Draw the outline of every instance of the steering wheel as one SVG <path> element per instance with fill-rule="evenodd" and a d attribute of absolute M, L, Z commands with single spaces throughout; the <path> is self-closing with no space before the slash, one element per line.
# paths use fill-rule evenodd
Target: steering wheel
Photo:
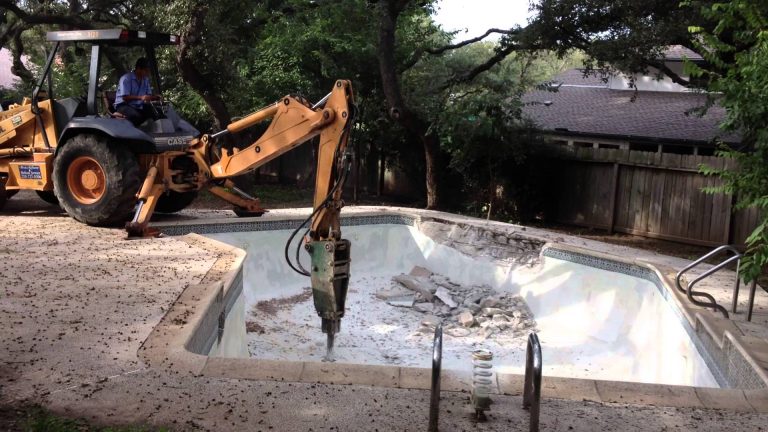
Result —
<path fill-rule="evenodd" d="M 152 110 L 155 117 L 158 118 L 165 118 L 165 102 L 160 99 L 156 100 L 152 100 L 148 102 L 148 103 Z"/>

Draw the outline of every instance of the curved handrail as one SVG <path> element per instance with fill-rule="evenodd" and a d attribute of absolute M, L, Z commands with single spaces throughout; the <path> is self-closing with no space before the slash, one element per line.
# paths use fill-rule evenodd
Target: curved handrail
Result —
<path fill-rule="evenodd" d="M 713 296 L 707 293 L 693 291 L 694 285 L 703 279 L 720 270 L 720 269 L 734 261 L 738 261 L 742 258 L 740 254 L 731 257 L 705 272 L 689 283 L 687 287 L 687 296 L 690 301 L 696 305 L 705 307 L 710 306 L 723 313 L 726 318 L 729 318 L 728 311 L 722 306 L 717 303 Z M 693 297 L 695 295 L 706 298 L 711 301 L 709 304 L 695 300 Z"/>
<path fill-rule="evenodd" d="M 433 344 L 432 367 L 430 404 L 428 432 L 438 432 L 438 427 L 440 392 L 440 385 L 442 354 L 442 341 L 443 339 L 442 324 L 436 326 Z"/>
<path fill-rule="evenodd" d="M 530 432 L 539 432 L 539 426 L 540 402 L 541 395 L 542 361 L 541 346 L 536 332 L 529 335 L 526 352 L 526 364 L 523 397 L 523 409 L 530 409 L 530 424 L 529 428 Z"/>
<path fill-rule="evenodd" d="M 716 248 L 696 260 L 678 272 L 675 279 L 676 286 L 681 292 L 685 293 L 690 302 L 698 306 L 707 307 L 711 307 L 715 310 L 721 312 L 726 318 L 730 318 L 727 309 L 717 303 L 713 296 L 704 292 L 693 291 L 692 287 L 698 282 L 716 272 L 732 262 L 737 261 L 737 278 L 734 290 L 732 310 L 736 313 L 736 308 L 740 282 L 740 278 L 738 275 L 738 269 L 742 255 L 734 246 L 728 245 L 724 245 Z M 733 253 L 734 255 L 710 269 L 695 279 L 684 288 L 681 281 L 683 274 L 696 267 L 709 258 L 723 251 L 728 251 Z M 694 299 L 694 296 L 706 298 L 709 302 L 705 302 Z"/>

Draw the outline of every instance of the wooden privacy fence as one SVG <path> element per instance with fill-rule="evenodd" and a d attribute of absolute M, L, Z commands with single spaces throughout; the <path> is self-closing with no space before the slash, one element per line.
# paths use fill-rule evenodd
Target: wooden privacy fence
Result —
<path fill-rule="evenodd" d="M 702 188 L 720 185 L 718 177 L 704 176 L 698 172 L 699 165 L 704 164 L 719 168 L 728 167 L 734 161 L 720 157 L 647 152 L 613 149 L 573 148 L 560 146 L 553 161 L 552 204 L 549 210 L 549 218 L 559 222 L 699 245 L 712 246 L 726 244 L 741 244 L 757 225 L 760 214 L 754 209 L 733 213 L 733 198 L 729 195 L 703 193 Z"/>

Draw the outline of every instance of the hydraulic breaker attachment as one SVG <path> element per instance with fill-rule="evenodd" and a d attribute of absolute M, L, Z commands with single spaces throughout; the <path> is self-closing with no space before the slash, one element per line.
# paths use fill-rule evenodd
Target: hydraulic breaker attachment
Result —
<path fill-rule="evenodd" d="M 149 168 L 144 182 L 137 196 L 137 201 L 135 213 L 132 221 L 126 223 L 125 229 L 128 233 L 128 238 L 145 237 L 157 236 L 157 231 L 148 228 L 148 224 L 158 200 L 165 191 L 165 186 L 162 184 L 154 184 L 158 173 L 158 168 L 154 165 Z"/>
<path fill-rule="evenodd" d="M 328 341 L 328 347 L 327 359 L 331 360 L 334 335 L 340 331 L 341 319 L 344 315 L 347 292 L 349 281 L 350 255 L 351 243 L 345 239 L 339 240 L 328 240 L 310 241 L 305 246 L 311 257 L 311 267 L 310 271 L 314 304 L 316 310 L 321 319 L 321 326 L 322 332 L 327 334 Z"/>
<path fill-rule="evenodd" d="M 226 180 L 223 186 L 211 186 L 209 190 L 211 193 L 235 206 L 233 210 L 237 216 L 243 217 L 254 216 L 262 216 L 267 210 L 261 207 L 260 200 L 248 194 L 235 186 L 231 180 Z M 232 192 L 227 191 L 229 188 Z"/>

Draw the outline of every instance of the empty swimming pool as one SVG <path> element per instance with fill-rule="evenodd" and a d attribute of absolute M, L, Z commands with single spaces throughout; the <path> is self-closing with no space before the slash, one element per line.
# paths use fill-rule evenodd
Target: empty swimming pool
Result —
<path fill-rule="evenodd" d="M 397 287 L 392 277 L 411 272 L 416 266 L 427 270 L 437 280 L 466 294 L 476 290 L 493 290 L 495 296 L 529 310 L 530 329 L 537 331 L 542 344 L 545 376 L 553 376 L 710 387 L 718 387 L 718 380 L 707 364 L 706 352 L 700 351 L 689 327 L 650 270 L 552 247 L 545 250 L 539 260 L 499 258 L 495 253 L 468 254 L 464 244 L 437 242 L 413 225 L 387 223 L 343 227 L 344 236 L 352 242 L 352 275 L 342 331 L 337 338 L 336 360 L 345 363 L 430 367 L 432 334 L 425 330 L 424 320 L 442 320 L 454 332 L 445 331 L 443 362 L 444 369 L 470 370 L 470 352 L 481 347 L 494 352 L 494 365 L 500 372 L 519 373 L 523 370 L 527 329 L 491 332 L 479 328 L 495 314 L 476 311 L 473 326 L 466 328 L 457 324 L 457 311 L 469 303 L 452 307 L 436 300 L 426 309 L 381 299 L 381 293 Z M 211 234 L 206 236 L 245 249 L 248 255 L 243 269 L 243 294 L 229 314 L 222 339 L 211 351 L 210 356 L 250 356 L 262 359 L 294 361 L 320 361 L 325 353 L 324 339 L 308 292 L 309 280 L 292 272 L 283 259 L 282 249 L 292 230 L 277 229 L 260 231 Z"/>

